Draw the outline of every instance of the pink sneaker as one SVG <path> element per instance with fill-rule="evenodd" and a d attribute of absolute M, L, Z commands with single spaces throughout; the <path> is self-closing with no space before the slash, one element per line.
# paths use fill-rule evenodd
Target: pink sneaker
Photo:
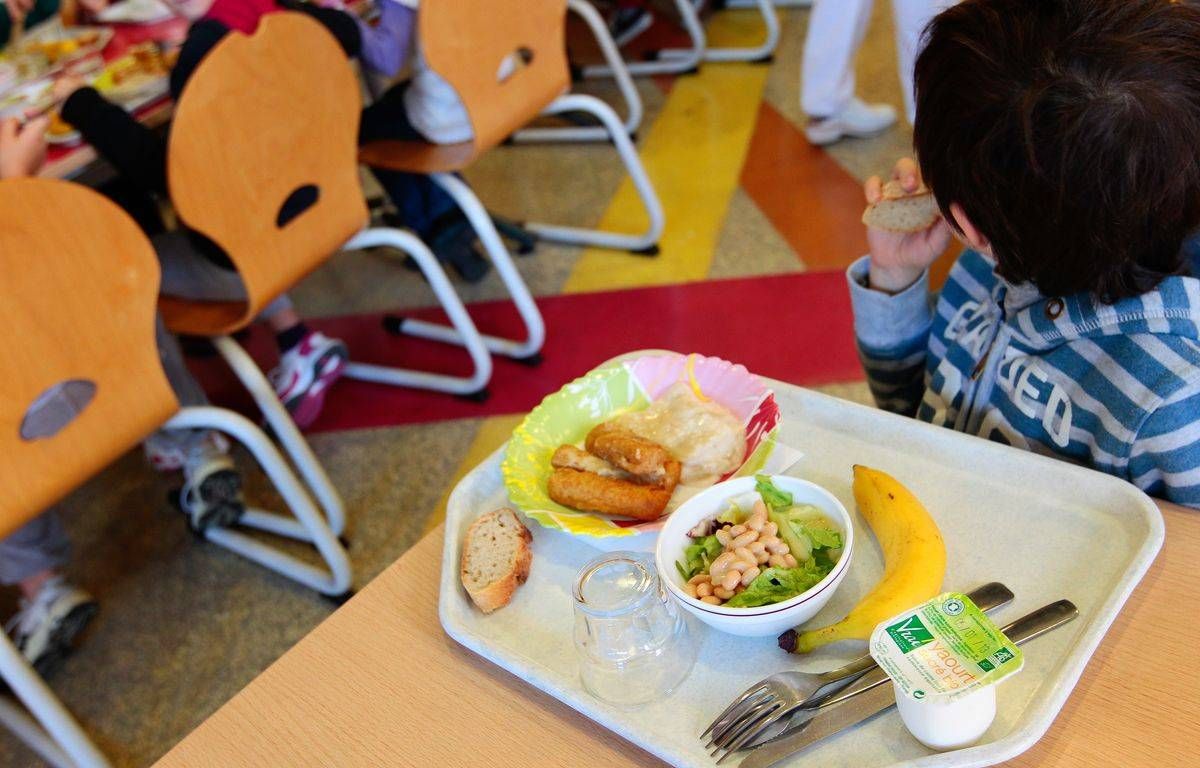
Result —
<path fill-rule="evenodd" d="M 281 356 L 279 364 L 271 373 L 269 377 L 280 400 L 290 413 L 298 427 L 307 427 L 316 420 L 322 409 L 326 391 L 341 375 L 348 360 L 348 349 L 341 340 L 329 338 L 318 332 L 311 332 L 297 345 Z"/>

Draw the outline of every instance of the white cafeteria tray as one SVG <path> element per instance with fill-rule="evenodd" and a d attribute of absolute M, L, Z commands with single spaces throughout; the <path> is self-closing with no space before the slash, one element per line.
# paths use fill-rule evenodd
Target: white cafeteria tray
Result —
<path fill-rule="evenodd" d="M 1051 724 L 1119 610 L 1158 552 L 1165 534 L 1161 514 L 1150 499 L 1130 485 L 1100 473 L 777 382 L 770 382 L 784 415 L 779 440 L 804 452 L 804 459 L 788 473 L 824 485 L 854 511 L 850 467 L 857 462 L 888 471 L 915 492 L 938 521 L 949 549 L 946 589 L 969 589 L 992 580 L 1002 581 L 1014 591 L 1016 600 L 995 615 L 1002 624 L 1056 599 L 1070 598 L 1081 610 L 1078 620 L 1025 646 L 1026 668 L 1000 688 L 998 718 L 978 746 L 953 752 L 933 754 L 908 735 L 894 710 L 820 743 L 785 764 L 813 768 L 992 766 L 1033 746 Z M 785 655 L 771 638 L 736 638 L 691 622 L 701 642 L 699 660 L 682 687 L 667 699 L 630 711 L 595 700 L 580 686 L 573 646 L 572 581 L 579 567 L 598 552 L 575 539 L 531 524 L 534 556 L 530 577 L 509 606 L 487 617 L 475 610 L 458 581 L 461 536 L 477 514 L 508 504 L 500 473 L 500 450 L 463 478 L 449 498 L 439 604 L 441 624 L 456 641 L 675 766 L 713 766 L 697 736 L 727 702 L 753 682 L 785 668 L 828 669 L 862 652 L 863 646 L 831 648 L 803 657 Z M 879 550 L 856 512 L 857 541 L 849 574 L 832 601 L 813 621 L 837 620 L 875 582 L 883 570 Z"/>

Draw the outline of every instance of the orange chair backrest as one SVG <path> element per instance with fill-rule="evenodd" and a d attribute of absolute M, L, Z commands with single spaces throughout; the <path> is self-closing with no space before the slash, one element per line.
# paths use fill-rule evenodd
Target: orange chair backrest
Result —
<path fill-rule="evenodd" d="M 154 251 L 136 224 L 113 203 L 86 188 L 65 182 L 27 179 L 0 181 L 0 324 L 6 341 L 0 347 L 0 538 L 39 514 L 163 424 L 179 406 L 164 374 L 155 344 L 155 312 L 160 272 Z"/>
<path fill-rule="evenodd" d="M 164 300 L 163 313 L 171 329 L 209 335 L 232 331 L 252 321 L 260 309 L 321 264 L 366 224 L 368 216 L 357 167 L 357 135 L 362 100 L 354 71 L 334 37 L 317 22 L 302 14 L 283 12 L 265 15 L 253 37 L 231 31 L 202 61 L 183 90 L 173 122 L 168 150 L 168 180 L 172 200 L 183 222 L 213 240 L 229 255 L 246 285 L 249 302 L 240 306 Z M 280 218 L 286 201 L 300 201 L 303 212 L 289 220 Z"/>
<path fill-rule="evenodd" d="M 455 89 L 465 106 L 472 123 L 476 154 L 495 146 L 528 123 L 571 85 L 565 46 L 566 0 L 420 0 L 418 19 L 420 47 L 428 65 Z"/>

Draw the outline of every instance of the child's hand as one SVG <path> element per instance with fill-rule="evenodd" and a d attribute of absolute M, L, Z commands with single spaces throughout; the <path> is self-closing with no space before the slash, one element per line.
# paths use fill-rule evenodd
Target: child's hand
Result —
<path fill-rule="evenodd" d="M 29 121 L 22 127 L 16 118 L 10 118 L 0 121 L 0 179 L 5 179 L 32 176 L 41 168 L 45 160 L 47 148 L 45 133 L 49 123 L 49 118 L 42 117 Z"/>
<path fill-rule="evenodd" d="M 910 233 L 896 232 L 868 227 L 867 232 L 870 254 L 869 284 L 871 288 L 890 293 L 898 293 L 913 284 L 938 256 L 944 252 L 950 241 L 951 232 L 944 219 L 940 217 L 926 230 Z M 906 192 L 915 192 L 921 185 L 920 170 L 912 158 L 901 158 L 893 168 L 892 179 L 899 181 Z M 864 190 L 868 204 L 878 202 L 882 196 L 882 181 L 877 175 L 865 182 Z"/>

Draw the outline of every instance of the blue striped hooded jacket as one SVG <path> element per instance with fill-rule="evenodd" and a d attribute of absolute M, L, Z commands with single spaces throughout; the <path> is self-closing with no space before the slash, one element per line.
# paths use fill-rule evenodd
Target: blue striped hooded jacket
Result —
<path fill-rule="evenodd" d="M 848 271 L 858 347 L 872 393 L 881 408 L 1012 445 L 1081 463 L 1130 481 L 1148 493 L 1200 508 L 1200 279 L 1173 276 L 1145 295 L 1105 305 L 1084 294 L 1060 298 L 1043 297 L 1029 285 L 1013 286 L 997 276 L 989 259 L 969 249 L 959 258 L 939 296 L 930 298 L 927 276 L 895 297 L 865 287 L 869 259 L 859 259 Z"/>

